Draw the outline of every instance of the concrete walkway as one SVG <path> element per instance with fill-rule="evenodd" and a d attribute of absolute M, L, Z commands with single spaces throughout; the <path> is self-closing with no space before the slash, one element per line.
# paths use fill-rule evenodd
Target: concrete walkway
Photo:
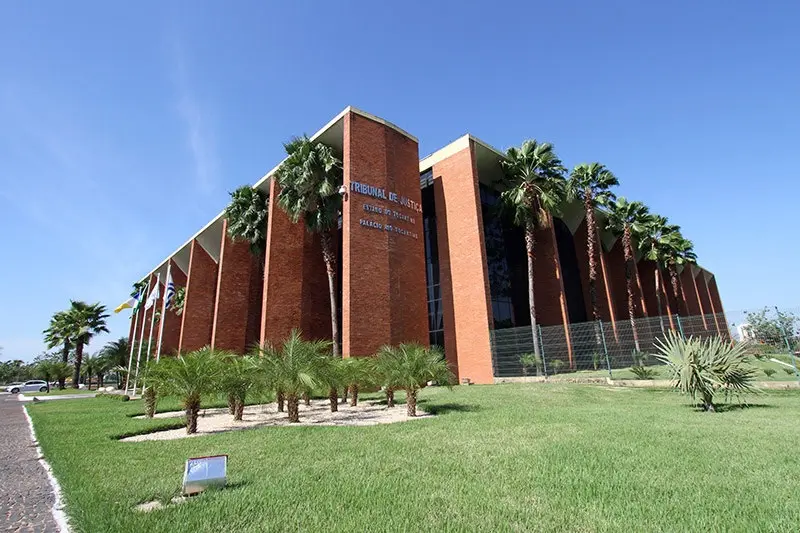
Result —
<path fill-rule="evenodd" d="M 36 447 L 32 441 L 28 423 L 23 412 L 23 404 L 19 402 L 15 395 L 0 393 L 0 532 L 59 532 L 52 514 L 52 507 L 55 499 L 43 467 L 39 462 Z"/>

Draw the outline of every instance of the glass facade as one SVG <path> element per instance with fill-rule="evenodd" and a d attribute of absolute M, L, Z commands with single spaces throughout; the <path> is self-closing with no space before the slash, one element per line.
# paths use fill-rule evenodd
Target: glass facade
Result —
<path fill-rule="evenodd" d="M 443 316 L 441 293 L 438 248 L 438 240 L 436 222 L 436 215 L 432 177 L 432 171 L 430 170 L 420 176 L 422 199 L 424 240 L 426 264 L 426 286 L 430 344 L 445 348 Z"/>

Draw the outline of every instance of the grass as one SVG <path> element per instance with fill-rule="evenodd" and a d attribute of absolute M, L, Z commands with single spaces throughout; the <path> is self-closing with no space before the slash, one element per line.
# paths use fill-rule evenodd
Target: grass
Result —
<path fill-rule="evenodd" d="M 729 408 L 715 415 L 697 412 L 684 396 L 665 390 L 550 383 L 425 389 L 420 396 L 421 406 L 439 415 L 435 418 L 374 427 L 274 427 L 163 442 L 121 443 L 111 437 L 174 425 L 174 420 L 136 420 L 129 416 L 143 411 L 140 400 L 122 403 L 104 399 L 45 403 L 28 406 L 42 447 L 61 485 L 75 532 L 331 531 L 794 531 L 800 520 L 798 501 L 800 460 L 793 443 L 800 441 L 800 395 L 794 391 L 770 392 L 754 397 L 751 408 Z M 131 510 L 136 504 L 155 499 L 166 502 L 178 492 L 186 457 L 229 453 L 229 488 L 196 496 L 185 503 L 146 514 Z M 177 408 L 175 401 L 162 402 L 161 409 Z"/>
<path fill-rule="evenodd" d="M 50 392 L 28 392 L 22 393 L 28 396 L 34 396 L 38 395 L 45 396 L 61 395 L 82 394 L 96 393 L 100 391 L 95 390 L 79 389 L 75 389 L 70 387 L 66 387 L 65 389 L 61 390 L 56 387 L 51 387 Z"/>

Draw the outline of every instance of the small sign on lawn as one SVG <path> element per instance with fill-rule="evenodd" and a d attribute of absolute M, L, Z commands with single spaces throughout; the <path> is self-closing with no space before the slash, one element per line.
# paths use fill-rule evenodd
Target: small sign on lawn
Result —
<path fill-rule="evenodd" d="M 205 457 L 191 458 L 186 461 L 185 470 L 183 478 L 183 495 L 191 495 L 200 493 L 210 486 L 224 486 L 226 483 L 227 463 L 228 455 L 218 455 Z"/>

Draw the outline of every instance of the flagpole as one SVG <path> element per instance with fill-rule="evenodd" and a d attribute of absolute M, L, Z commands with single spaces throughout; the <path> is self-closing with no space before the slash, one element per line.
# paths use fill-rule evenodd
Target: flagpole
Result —
<path fill-rule="evenodd" d="M 155 295 L 155 299 L 152 303 L 151 323 L 150 326 L 146 356 L 146 365 L 149 364 L 151 355 L 152 339 L 154 327 L 155 317 L 157 310 L 156 303 L 160 294 L 160 273 L 157 273 L 157 277 L 155 286 L 153 290 Z M 146 373 L 145 371 L 145 378 L 143 378 L 142 387 L 144 392 Z"/>
<path fill-rule="evenodd" d="M 160 361 L 160 355 L 162 344 L 163 334 L 166 317 L 166 306 L 167 304 L 169 287 L 165 285 L 165 293 L 162 299 L 162 308 L 159 328 L 156 357 L 156 362 Z M 171 260 L 167 262 L 167 271 L 165 280 L 167 285 L 170 283 L 171 277 Z"/>
<path fill-rule="evenodd" d="M 138 308 L 138 304 L 136 309 L 133 310 L 131 319 L 134 320 L 134 326 L 133 333 L 131 337 L 130 348 L 129 362 L 127 371 L 126 375 L 125 390 L 126 395 L 130 381 L 130 375 L 132 367 L 134 349 L 136 332 L 138 328 L 138 321 L 139 317 Z"/>
<path fill-rule="evenodd" d="M 134 396 L 136 391 L 136 386 L 138 379 L 139 368 L 143 341 L 145 325 L 143 320 L 143 326 L 141 330 L 140 337 L 137 354 L 137 360 L 133 387 L 131 396 Z M 145 289 L 145 294 L 149 294 L 150 283 L 149 279 Z"/>

